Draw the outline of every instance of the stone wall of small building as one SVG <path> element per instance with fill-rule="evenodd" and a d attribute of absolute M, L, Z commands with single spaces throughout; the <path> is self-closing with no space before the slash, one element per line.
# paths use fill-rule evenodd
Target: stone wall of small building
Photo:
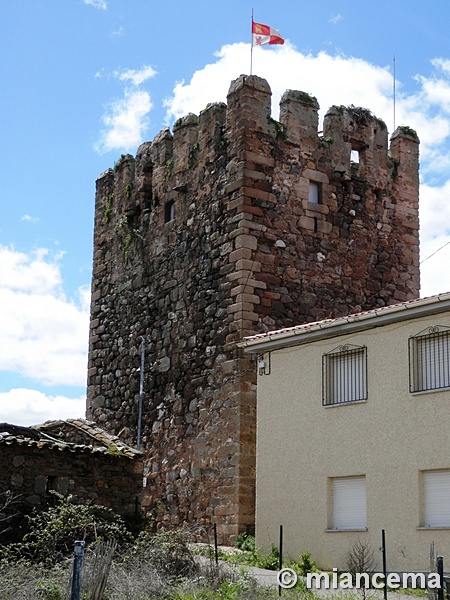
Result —
<path fill-rule="evenodd" d="M 0 494 L 9 490 L 11 497 L 17 497 L 22 508 L 26 511 L 35 508 L 44 508 L 55 501 L 50 492 L 54 490 L 64 495 L 71 494 L 81 501 L 92 501 L 108 508 L 125 517 L 133 517 L 140 512 L 140 505 L 142 497 L 142 460 L 138 457 L 131 459 L 117 452 L 96 451 L 78 446 L 74 448 L 64 444 L 55 444 L 39 441 L 1 438 L 0 447 L 1 465 Z"/>
<path fill-rule="evenodd" d="M 145 372 L 141 425 L 147 485 L 143 504 L 156 510 L 160 525 L 177 525 L 185 521 L 204 525 L 217 522 L 221 540 L 228 540 L 254 523 L 256 379 L 255 361 L 235 346 L 246 335 L 341 315 L 418 297 L 419 291 L 418 216 L 418 138 L 411 129 L 399 128 L 389 142 L 385 124 L 364 109 L 332 107 L 324 119 L 323 132 L 318 133 L 318 105 L 316 99 L 300 91 L 287 91 L 281 100 L 279 122 L 271 117 L 271 94 L 268 82 L 255 76 L 241 76 L 231 84 L 226 104 L 210 104 L 198 115 L 186 116 L 139 148 L 136 157 L 126 155 L 97 179 L 87 409 L 87 416 L 133 445 L 136 439 L 139 419 L 141 344 L 144 339 Z M 309 201 L 309 188 L 315 187 L 319 203 Z M 357 160 L 351 163 L 351 151 L 356 152 Z"/>

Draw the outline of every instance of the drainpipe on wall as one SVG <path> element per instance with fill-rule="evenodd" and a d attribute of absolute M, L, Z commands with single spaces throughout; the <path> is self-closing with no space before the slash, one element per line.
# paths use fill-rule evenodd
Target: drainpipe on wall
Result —
<path fill-rule="evenodd" d="M 143 397 L 144 375 L 145 353 L 145 339 L 146 338 L 142 337 L 141 344 L 141 350 L 140 373 L 139 400 L 138 411 L 137 439 L 136 449 L 139 451 L 140 450 L 141 434 L 142 409 Z"/>

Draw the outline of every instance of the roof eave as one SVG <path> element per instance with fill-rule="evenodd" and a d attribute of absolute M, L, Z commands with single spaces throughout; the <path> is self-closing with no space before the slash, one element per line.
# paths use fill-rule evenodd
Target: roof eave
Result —
<path fill-rule="evenodd" d="M 302 345 L 310 342 L 359 332 L 364 330 L 440 313 L 450 310 L 450 292 L 429 298 L 422 299 L 409 303 L 405 303 L 389 307 L 379 314 L 371 312 L 352 315 L 327 322 L 326 320 L 314 324 L 307 328 L 269 333 L 263 338 L 256 339 L 251 337 L 245 339 L 238 344 L 247 353 L 265 352 L 294 345 Z"/>

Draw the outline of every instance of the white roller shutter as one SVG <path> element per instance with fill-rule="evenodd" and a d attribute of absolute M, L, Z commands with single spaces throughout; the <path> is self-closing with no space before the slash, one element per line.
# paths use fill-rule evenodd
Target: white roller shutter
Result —
<path fill-rule="evenodd" d="M 365 476 L 354 477 L 332 478 L 332 509 L 333 529 L 365 529 L 367 526 L 366 503 L 366 480 Z"/>
<path fill-rule="evenodd" d="M 450 527 L 450 471 L 430 471 L 423 473 L 423 490 L 424 512 L 424 526 L 433 527 Z"/>

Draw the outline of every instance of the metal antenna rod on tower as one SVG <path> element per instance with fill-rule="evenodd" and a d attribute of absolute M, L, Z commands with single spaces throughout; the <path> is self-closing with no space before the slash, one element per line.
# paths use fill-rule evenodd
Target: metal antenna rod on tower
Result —
<path fill-rule="evenodd" d="M 393 131 L 395 131 L 396 127 L 396 61 L 395 56 L 394 54 L 393 61 Z"/>

